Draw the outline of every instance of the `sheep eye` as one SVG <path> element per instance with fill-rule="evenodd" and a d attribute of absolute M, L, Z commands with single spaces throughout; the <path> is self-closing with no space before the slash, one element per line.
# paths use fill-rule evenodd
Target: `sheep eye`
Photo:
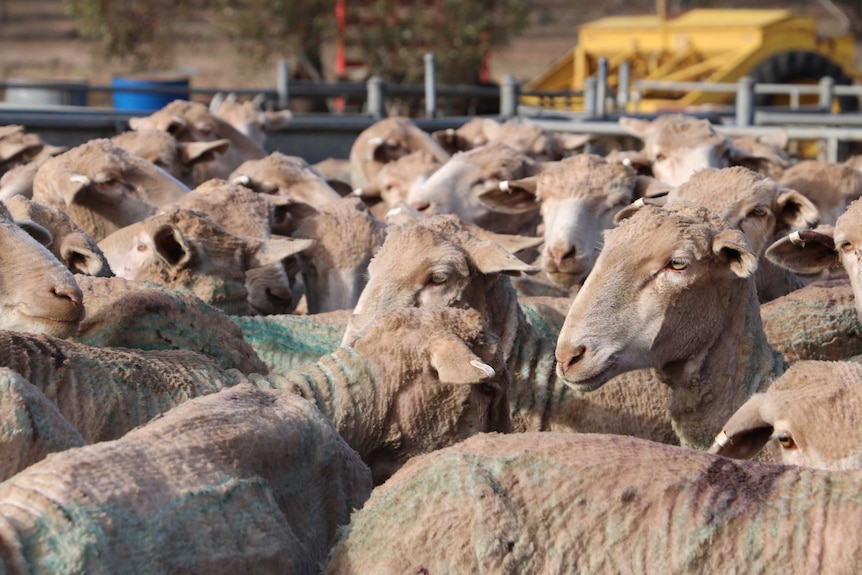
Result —
<path fill-rule="evenodd" d="M 853 251 L 853 245 L 850 241 L 845 241 L 840 244 L 840 249 L 845 252 L 849 252 Z"/>
<path fill-rule="evenodd" d="M 796 447 L 795 441 L 793 439 L 789 434 L 782 434 L 777 437 L 777 439 L 780 445 L 785 449 L 792 449 Z"/>
<path fill-rule="evenodd" d="M 686 269 L 690 264 L 689 260 L 680 259 L 671 259 L 667 266 L 674 271 L 681 271 Z"/>
<path fill-rule="evenodd" d="M 494 384 L 490 382 L 483 382 L 481 385 L 481 391 L 487 395 L 492 396 L 496 394 L 499 388 Z"/>
<path fill-rule="evenodd" d="M 433 272 L 430 277 L 430 282 L 436 284 L 442 284 L 446 282 L 448 278 L 447 274 L 443 272 Z"/>
<path fill-rule="evenodd" d="M 140 252 L 144 252 L 147 251 L 147 247 L 146 244 L 138 244 L 136 249 Z"/>
<path fill-rule="evenodd" d="M 661 162 L 667 159 L 667 156 L 665 155 L 666 154 L 660 153 L 656 155 L 655 160 L 657 162 Z"/>
<path fill-rule="evenodd" d="M 752 217 L 762 217 L 767 215 L 767 211 L 765 207 L 761 206 L 757 206 L 751 210 L 748 215 Z"/>

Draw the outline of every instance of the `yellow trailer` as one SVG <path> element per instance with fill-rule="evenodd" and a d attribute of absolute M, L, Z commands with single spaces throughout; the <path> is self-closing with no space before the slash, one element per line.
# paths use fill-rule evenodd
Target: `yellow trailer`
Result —
<path fill-rule="evenodd" d="M 646 80 L 723 83 L 736 81 L 747 74 L 759 83 L 815 83 L 824 76 L 831 76 L 837 84 L 851 84 L 857 75 L 853 68 L 854 42 L 851 34 L 827 38 L 818 36 L 815 19 L 796 15 L 787 10 L 765 9 L 694 9 L 672 19 L 665 18 L 660 8 L 658 15 L 606 17 L 579 27 L 577 46 L 557 61 L 545 72 L 527 84 L 524 89 L 539 91 L 583 90 L 586 78 L 596 74 L 600 57 L 608 60 L 608 90 L 617 90 L 619 65 L 625 61 L 629 63 L 631 81 Z M 644 113 L 695 108 L 703 105 L 730 103 L 734 95 L 700 91 L 678 92 L 653 92 L 643 92 L 638 109 Z M 579 110 L 583 108 L 583 98 L 542 98 L 524 96 L 523 104 Z M 850 111 L 858 108 L 858 99 L 843 96 L 839 100 L 841 108 Z"/>

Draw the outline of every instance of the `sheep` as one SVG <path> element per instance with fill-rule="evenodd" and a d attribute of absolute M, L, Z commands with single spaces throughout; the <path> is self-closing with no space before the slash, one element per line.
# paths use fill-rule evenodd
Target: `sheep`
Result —
<path fill-rule="evenodd" d="M 351 183 L 354 188 L 360 188 L 368 184 L 385 164 L 415 151 L 425 150 L 443 162 L 449 160 L 449 155 L 430 134 L 420 129 L 410 118 L 397 116 L 383 119 L 374 123 L 359 134 L 351 147 L 349 158 L 351 166 Z"/>
<path fill-rule="evenodd" d="M 4 174 L 13 168 L 59 154 L 67 149 L 62 146 L 55 146 L 45 143 L 39 135 L 25 132 L 23 126 L 17 125 L 7 125 L 0 128 L 0 174 Z"/>
<path fill-rule="evenodd" d="M 343 197 L 352 193 L 354 189 L 350 182 L 350 160 L 345 158 L 338 158 L 330 157 L 312 164 L 312 168 L 322 175 L 326 182 Z"/>
<path fill-rule="evenodd" d="M 508 276 L 535 270 L 493 241 L 480 239 L 467 231 L 453 216 L 435 216 L 419 220 L 412 225 L 390 227 L 386 240 L 369 266 L 369 280 L 359 299 L 344 334 L 341 345 L 351 345 L 357 331 L 388 310 L 413 307 L 448 306 L 475 309 L 481 313 L 487 333 L 500 339 L 504 359 L 512 378 L 508 398 L 514 431 L 541 430 L 559 430 L 622 433 L 640 435 L 667 442 L 676 442 L 664 404 L 668 391 L 656 381 L 637 374 L 630 377 L 651 392 L 640 396 L 627 392 L 625 385 L 616 384 L 597 395 L 574 392 L 563 385 L 554 372 L 553 346 L 565 315 L 545 300 L 519 302 Z M 571 300 L 565 298 L 560 304 L 566 310 Z"/>
<path fill-rule="evenodd" d="M 347 309 L 315 314 L 310 316 L 286 314 L 263 316 L 229 316 L 240 327 L 243 338 L 252 348 L 257 355 L 268 367 L 270 371 L 279 371 L 295 369 L 308 362 L 316 361 L 319 357 L 332 352 L 340 347 L 352 310 Z"/>
<path fill-rule="evenodd" d="M 241 185 L 233 184 L 221 179 L 214 178 L 203 183 L 179 200 L 162 206 L 162 210 L 177 208 L 182 209 L 198 210 L 206 213 L 229 233 L 238 236 L 265 239 L 272 239 L 272 231 L 281 225 L 282 214 L 288 201 L 284 199 L 284 204 L 278 206 L 277 201 L 269 199 Z M 245 285 L 248 292 L 248 302 L 254 313 L 262 315 L 291 313 L 295 310 L 299 297 L 294 297 L 294 287 L 283 263 L 279 261 L 269 265 L 245 270 Z"/>
<path fill-rule="evenodd" d="M 365 186 L 356 188 L 352 193 L 370 204 L 382 201 L 384 208 L 391 209 L 407 201 L 410 190 L 421 185 L 436 171 L 443 165 L 443 161 L 425 150 L 418 150 L 384 164 L 374 177 Z"/>
<path fill-rule="evenodd" d="M 704 169 L 694 174 L 686 183 L 671 190 L 667 196 L 667 202 L 682 201 L 695 202 L 708 208 L 725 218 L 733 227 L 741 230 L 759 260 L 756 278 L 758 296 L 761 302 L 771 301 L 804 286 L 805 282 L 795 274 L 787 272 L 768 261 L 763 254 L 767 247 L 777 239 L 795 230 L 816 225 L 819 218 L 819 212 L 816 206 L 806 197 L 794 190 L 780 187 L 771 180 L 743 167 L 733 167 L 722 169 Z"/>
<path fill-rule="evenodd" d="M 139 223 L 131 252 L 114 271 L 117 276 L 138 281 L 152 281 L 175 289 L 189 291 L 206 302 L 230 314 L 243 315 L 253 314 L 254 310 L 249 302 L 245 275 L 248 270 L 274 264 L 307 248 L 313 243 L 309 240 L 284 238 L 272 239 L 260 239 L 236 236 L 230 233 L 202 211 L 175 208 L 163 211 Z"/>
<path fill-rule="evenodd" d="M 833 164 L 821 161 L 809 160 L 799 163 L 787 169 L 778 181 L 781 186 L 795 190 L 810 199 L 817 207 L 821 216 L 819 222 L 824 225 L 834 225 L 840 215 L 845 212 L 848 206 L 862 195 L 862 172 L 844 164 Z"/>
<path fill-rule="evenodd" d="M 170 133 L 158 130 L 125 131 L 112 137 L 112 141 L 123 149 L 156 165 L 187 185 L 192 185 L 193 181 L 192 170 L 197 163 L 212 161 L 216 155 L 225 153 L 231 142 L 225 138 L 213 141 L 191 142 L 178 142 Z"/>
<path fill-rule="evenodd" d="M 15 219 L 34 221 L 51 232 L 52 240 L 47 247 L 51 253 L 73 273 L 101 277 L 111 277 L 113 273 L 104 254 L 93 239 L 71 220 L 67 214 L 58 208 L 35 203 L 23 196 L 16 196 L 2 201 Z"/>
<path fill-rule="evenodd" d="M 781 175 L 791 164 L 791 156 L 786 151 L 788 140 L 787 131 L 782 130 L 759 137 L 749 136 L 738 136 L 730 137 L 735 156 L 732 162 L 734 165 L 746 167 L 777 181 Z"/>
<path fill-rule="evenodd" d="M 593 270 L 574 299 L 559 335 L 555 354 L 558 374 L 574 389 L 590 393 L 621 373 L 649 368 L 672 390 L 668 410 L 681 444 L 706 450 L 723 424 L 752 393 L 764 390 L 785 368 L 785 360 L 768 343 L 763 331 L 754 280 L 758 260 L 741 231 L 733 228 L 724 219 L 702 206 L 679 202 L 660 208 L 647 204 L 606 234 L 605 244 Z"/>
<path fill-rule="evenodd" d="M 374 254 L 384 241 L 387 225 L 375 218 L 358 198 L 344 198 L 331 203 L 316 214 L 302 219 L 292 237 L 299 239 L 305 239 L 313 242 L 312 246 L 297 255 L 305 288 L 307 313 L 313 314 L 341 309 L 353 309 L 366 282 L 367 267 Z"/>
<path fill-rule="evenodd" d="M 220 93 L 214 96 L 209 105 L 210 111 L 217 117 L 223 120 L 256 143 L 260 148 L 265 148 L 267 132 L 281 129 L 288 125 L 293 118 L 291 110 L 267 110 L 263 108 L 264 96 L 260 94 L 251 100 L 238 100 L 235 93 L 231 93 L 226 96 Z"/>
<path fill-rule="evenodd" d="M 477 225 L 493 232 L 526 235 L 535 235 L 539 220 L 537 212 L 515 213 L 500 213 L 489 208 L 478 199 L 484 192 L 498 188 L 500 182 L 506 180 L 517 180 L 536 175 L 540 165 L 527 156 L 511 147 L 501 143 L 492 143 L 463 153 L 456 154 L 437 170 L 420 186 L 409 191 L 406 203 L 426 215 L 441 214 L 456 214 L 464 223 Z"/>
<path fill-rule="evenodd" d="M 375 485 L 382 483 L 411 457 L 450 445 L 477 433 L 511 430 L 511 422 L 505 398 L 509 379 L 497 338 L 484 331 L 481 318 L 475 311 L 449 308 L 397 309 L 383 315 L 361 332 L 349 348 L 341 348 L 298 370 L 271 373 L 264 384 L 299 394 L 316 404 L 372 471 Z"/>
<path fill-rule="evenodd" d="M 403 573 L 491 573 L 529 575 L 544 573 L 857 573 L 862 565 L 862 548 L 856 535 L 862 527 L 862 471 L 833 472 L 734 460 L 678 447 L 661 445 L 635 438 L 595 434 L 533 433 L 512 435 L 486 434 L 411 461 L 384 485 L 375 489 L 363 508 L 355 513 L 330 555 L 324 574 Z"/>
<path fill-rule="evenodd" d="M 296 370 L 244 375 L 238 371 L 220 369 L 215 360 L 188 350 L 143 351 L 120 348 L 97 348 L 57 339 L 0 331 L 0 364 L 21 374 L 58 406 L 59 410 L 88 443 L 114 439 L 185 401 L 249 381 L 263 389 L 276 389 L 300 395 L 316 404 L 333 422 L 351 446 L 361 454 L 381 481 L 410 457 L 483 431 L 509 431 L 510 421 L 505 399 L 509 378 L 495 337 L 484 332 L 480 317 L 470 310 L 408 310 L 397 310 L 379 318 L 361 332 L 351 348 L 333 350 Z M 434 416 L 424 419 L 417 415 L 433 404 Z"/>
<path fill-rule="evenodd" d="M 78 275 L 76 279 L 82 292 L 86 313 L 76 332 L 64 339 L 89 346 L 104 347 L 119 347 L 143 350 L 187 349 L 209 357 L 222 369 L 237 369 L 245 374 L 256 373 L 267 374 L 269 369 L 243 337 L 240 327 L 221 311 L 207 304 L 191 294 L 170 289 L 154 283 L 132 281 L 117 277 L 97 278 Z"/>
<path fill-rule="evenodd" d="M 279 152 L 274 152 L 263 158 L 249 160 L 238 166 L 227 178 L 232 183 L 245 186 L 264 196 L 285 196 L 294 200 L 319 208 L 342 197 L 326 181 L 321 174 L 300 157 L 286 155 Z"/>
<path fill-rule="evenodd" d="M 33 201 L 61 209 L 96 242 L 117 230 L 152 215 L 158 206 L 177 199 L 189 191 L 182 183 L 151 163 L 127 152 L 108 139 L 95 139 L 49 159 L 38 169 L 33 182 Z"/>
<path fill-rule="evenodd" d="M 0 267 L 3 271 L 3 281 L 0 285 L 0 329 L 52 335 L 56 337 L 64 337 L 74 332 L 85 313 L 81 291 L 72 273 L 22 227 L 26 227 L 50 244 L 51 234 L 40 225 L 27 221 L 16 222 L 7 208 L 0 202 Z"/>
<path fill-rule="evenodd" d="M 782 354 L 787 362 L 792 363 L 802 359 L 817 360 L 845 360 L 862 354 L 862 324 L 857 314 L 852 286 L 847 278 L 834 278 L 829 280 L 813 282 L 802 288 L 765 304 L 761 305 L 761 316 L 765 334 L 770 345 Z"/>
<path fill-rule="evenodd" d="M 490 118 L 474 118 L 457 129 L 450 129 L 438 131 L 432 134 L 450 154 L 475 148 L 493 142 L 500 142 L 511 146 L 538 161 L 556 161 L 561 159 L 567 154 L 586 145 L 593 136 L 576 134 L 563 134 L 546 131 L 535 124 L 509 119 L 502 123 Z"/>
<path fill-rule="evenodd" d="M 589 272 L 600 249 L 602 231 L 611 227 L 616 213 L 634 199 L 637 180 L 633 169 L 618 163 L 609 163 L 602 157 L 590 154 L 581 154 L 566 159 L 544 169 L 537 175 L 514 181 L 502 182 L 499 188 L 486 191 L 478 196 L 479 201 L 493 209 L 505 212 L 528 212 L 540 206 L 543 227 L 544 244 L 541 255 L 541 267 L 544 273 L 554 284 L 569 288 L 579 285 Z"/>
<path fill-rule="evenodd" d="M 135 427 L 189 399 L 219 391 L 245 381 L 243 374 L 237 370 L 223 370 L 218 367 L 216 360 L 185 349 L 156 350 L 150 351 L 121 348 L 94 347 L 52 337 L 0 330 L 0 366 L 16 371 L 56 404 L 62 414 L 88 443 L 116 439 Z"/>
<path fill-rule="evenodd" d="M 266 157 L 266 151 L 248 137 L 220 118 L 216 116 L 202 103 L 179 100 L 175 100 L 149 116 L 129 118 L 129 128 L 134 131 L 157 130 L 168 132 L 180 142 L 213 142 L 225 139 L 231 143 L 224 153 L 217 156 L 210 161 L 197 163 L 193 171 L 193 184 L 198 185 L 212 178 L 227 179 L 230 173 L 245 161 Z"/>
<path fill-rule="evenodd" d="M 317 573 L 341 526 L 348 522 L 351 511 L 361 506 L 371 492 L 371 474 L 318 410 L 302 399 L 289 394 L 262 391 L 245 384 L 218 394 L 193 400 L 117 440 L 56 453 L 0 485 L 0 545 L 4 572 L 70 572 L 103 573 L 136 572 L 208 573 Z"/>
<path fill-rule="evenodd" d="M 681 185 L 695 172 L 704 168 L 725 168 L 731 165 L 731 146 L 728 139 L 715 131 L 708 120 L 704 120 L 682 114 L 664 114 L 651 121 L 628 117 L 621 117 L 618 122 L 629 133 L 643 140 L 644 144 L 643 150 L 638 154 L 643 159 L 634 159 L 634 163 L 644 163 L 651 166 L 652 173 L 658 180 L 673 186 Z"/>
<path fill-rule="evenodd" d="M 86 444 L 77 429 L 63 417 L 54 403 L 49 400 L 44 394 L 15 371 L 5 368 L 0 368 L 0 449 L 0 480 L 5 480 L 25 468 L 43 459 L 50 453 L 82 446 Z"/>
<path fill-rule="evenodd" d="M 776 264 L 801 274 L 816 274 L 841 265 L 847 272 L 854 294 L 858 317 L 862 320 L 862 268 L 859 254 L 862 247 L 862 237 L 859 233 L 859 221 L 862 214 L 862 201 L 857 200 L 853 202 L 837 220 L 834 227 L 828 226 L 821 226 L 813 230 L 802 230 L 778 240 L 768 247 L 765 253 L 767 258 Z"/>
<path fill-rule="evenodd" d="M 754 456 L 763 448 L 779 453 L 774 459 L 784 464 L 804 466 L 828 470 L 857 469 L 862 467 L 862 449 L 860 445 L 860 414 L 857 402 L 862 402 L 862 363 L 841 361 L 800 361 L 791 365 L 784 374 L 773 382 L 765 393 L 758 393 L 749 398 L 724 425 L 709 453 L 744 459 Z"/>

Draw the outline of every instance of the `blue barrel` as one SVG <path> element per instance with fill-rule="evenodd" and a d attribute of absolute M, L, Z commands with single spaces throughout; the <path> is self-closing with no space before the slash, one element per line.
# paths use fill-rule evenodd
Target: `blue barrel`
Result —
<path fill-rule="evenodd" d="M 111 82 L 113 108 L 121 110 L 144 111 L 157 111 L 176 99 L 188 100 L 190 96 L 189 87 L 189 79 L 185 77 L 169 78 L 161 78 L 150 76 L 136 76 L 134 77 L 114 77 Z M 171 93 L 159 93 L 158 90 L 171 89 Z M 136 91 L 123 90 L 121 88 L 134 88 Z M 141 91 L 146 89 L 157 90 L 153 92 Z"/>

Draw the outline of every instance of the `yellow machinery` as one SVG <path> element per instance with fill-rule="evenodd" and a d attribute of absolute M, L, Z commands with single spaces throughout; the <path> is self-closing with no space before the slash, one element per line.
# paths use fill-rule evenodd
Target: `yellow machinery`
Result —
<path fill-rule="evenodd" d="M 617 89 L 619 65 L 626 60 L 629 64 L 631 81 L 648 80 L 687 82 L 734 82 L 746 74 L 759 83 L 816 83 L 821 77 L 832 76 L 837 84 L 851 84 L 855 73 L 851 64 L 854 52 L 853 38 L 849 34 L 831 38 L 820 38 L 813 18 L 797 16 L 786 10 L 710 9 L 691 10 L 673 19 L 667 19 L 660 4 L 658 15 L 602 18 L 580 27 L 577 47 L 556 62 L 544 73 L 525 86 L 525 91 L 582 91 L 587 78 L 596 74 L 600 57 L 608 61 L 608 88 L 611 93 Z M 638 110 L 644 112 L 675 110 L 731 102 L 734 95 L 703 91 L 657 92 L 642 92 Z M 543 98 L 526 96 L 521 99 L 524 104 L 578 110 L 583 108 L 583 98 Z M 838 98 L 842 108 L 855 109 L 859 104 L 855 98 Z"/>

